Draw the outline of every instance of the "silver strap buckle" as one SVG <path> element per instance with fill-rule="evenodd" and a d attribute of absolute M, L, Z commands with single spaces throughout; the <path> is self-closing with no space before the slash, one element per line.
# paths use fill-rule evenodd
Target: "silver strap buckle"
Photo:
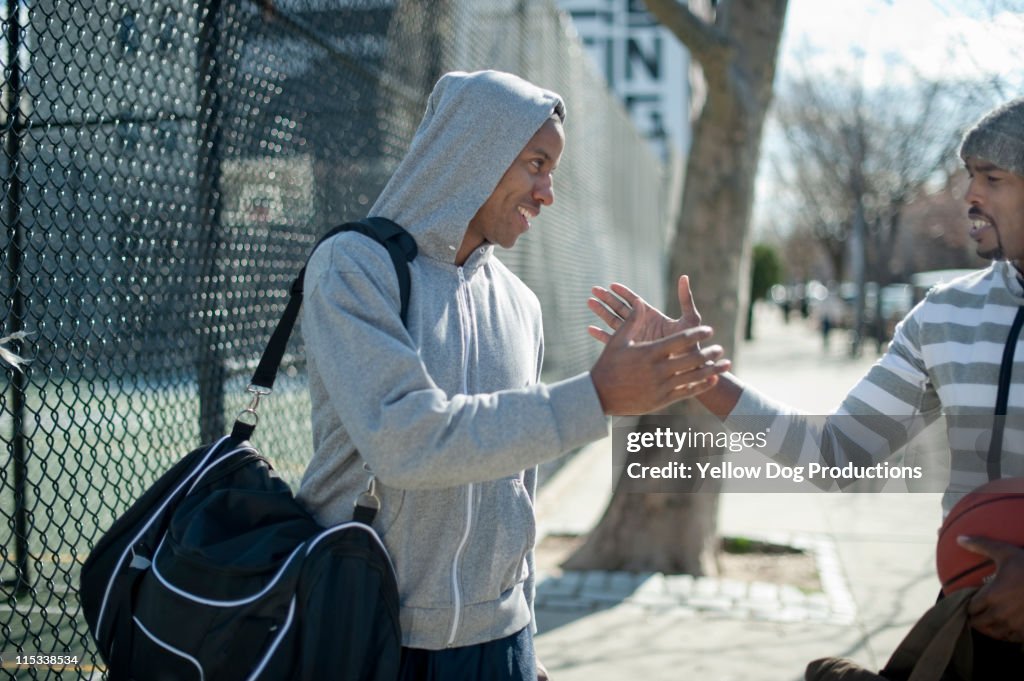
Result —
<path fill-rule="evenodd" d="M 381 502 L 376 490 L 376 479 L 369 467 L 365 462 L 363 465 L 365 471 L 369 474 L 369 478 L 366 489 L 360 494 L 356 501 L 355 505 L 364 507 L 371 508 L 375 511 L 379 511 L 381 506 Z"/>
<path fill-rule="evenodd" d="M 253 396 L 248 406 L 241 410 L 237 416 L 236 420 L 246 425 L 254 427 L 258 425 L 259 419 L 259 415 L 257 412 L 261 398 L 272 393 L 272 389 L 251 384 L 245 390 Z"/>

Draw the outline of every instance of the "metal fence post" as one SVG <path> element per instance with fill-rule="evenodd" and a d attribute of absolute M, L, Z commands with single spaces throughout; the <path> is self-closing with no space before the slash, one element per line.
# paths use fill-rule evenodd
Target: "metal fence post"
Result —
<path fill-rule="evenodd" d="M 221 191 L 222 132 L 220 86 L 221 68 L 218 53 L 222 36 L 222 3 L 218 0 L 208 0 L 200 3 L 197 84 L 199 148 L 197 157 L 199 226 L 201 239 L 198 289 L 201 329 L 199 335 L 200 348 L 197 354 L 197 372 L 200 400 L 200 430 L 202 441 L 209 442 L 220 436 L 225 429 L 224 408 L 226 374 L 223 344 L 225 323 L 222 291 L 226 282 L 220 265 L 222 200 Z"/>
<path fill-rule="evenodd" d="M 6 0 L 7 22 L 6 48 L 7 77 L 3 94 L 3 105 L 6 113 L 4 143 L 8 172 L 6 179 L 7 190 L 4 217 L 9 236 L 8 269 L 8 282 L 11 299 L 11 309 L 8 324 L 9 333 L 17 333 L 25 328 L 26 300 L 21 284 L 25 246 L 24 227 L 21 220 L 21 210 L 23 187 L 19 172 L 19 161 L 25 124 L 22 109 L 21 51 L 22 43 L 19 0 Z M 24 371 L 15 371 L 11 385 L 12 424 L 11 455 L 13 468 L 15 560 L 16 574 L 14 590 L 17 597 L 27 593 L 29 581 L 29 550 L 26 496 L 28 479 L 27 448 L 24 425 L 27 412 L 26 398 L 28 379 Z M 21 354 L 21 342 L 15 341 L 14 351 Z"/>

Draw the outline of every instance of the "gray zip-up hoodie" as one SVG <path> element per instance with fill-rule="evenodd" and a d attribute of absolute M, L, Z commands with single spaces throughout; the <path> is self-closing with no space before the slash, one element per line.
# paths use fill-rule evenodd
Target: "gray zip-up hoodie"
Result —
<path fill-rule="evenodd" d="M 324 525 L 350 520 L 354 501 L 369 480 L 363 463 L 376 475 L 382 507 L 375 524 L 396 563 L 404 646 L 432 649 L 476 644 L 510 635 L 531 623 L 532 552 L 535 535 L 533 504 L 536 465 L 605 435 L 608 427 L 589 373 L 549 385 L 538 383 L 543 352 L 540 307 L 535 295 L 492 254 L 493 246 L 485 243 L 459 268 L 453 263 L 469 222 L 528 141 L 553 112 L 564 113 L 559 97 L 506 73 L 451 73 L 439 80 L 409 151 L 369 214 L 392 218 L 415 236 L 420 252 L 410 267 L 412 280 L 407 329 L 400 320 L 398 282 L 385 250 L 362 235 L 346 232 L 326 242 L 313 254 L 307 269 L 302 324 L 309 364 L 315 450 L 298 495 Z"/>

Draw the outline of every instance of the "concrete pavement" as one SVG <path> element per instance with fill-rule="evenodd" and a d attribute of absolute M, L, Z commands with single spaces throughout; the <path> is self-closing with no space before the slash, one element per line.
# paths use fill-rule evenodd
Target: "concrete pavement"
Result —
<path fill-rule="evenodd" d="M 538 588 L 538 654 L 558 681 L 642 678 L 647 680 L 703 678 L 719 681 L 793 681 L 801 678 L 807 661 L 830 654 L 850 657 L 867 666 L 879 668 L 914 621 L 933 603 L 938 590 L 933 563 L 934 540 L 941 517 L 939 493 L 729 493 L 721 495 L 719 525 L 721 535 L 763 539 L 805 548 L 815 558 L 822 589 L 810 591 L 767 581 L 619 573 L 589 572 L 566 573 L 551 565 L 542 566 Z M 786 326 L 775 308 L 759 310 L 755 341 L 742 346 L 736 373 L 768 394 L 814 414 L 828 413 L 874 361 L 873 356 L 854 360 L 845 357 L 841 334 L 833 334 L 831 349 L 826 353 L 814 325 L 794 315 Z M 537 505 L 540 535 L 582 535 L 598 521 L 612 490 L 609 440 L 591 445 L 566 464 L 542 489 Z"/>

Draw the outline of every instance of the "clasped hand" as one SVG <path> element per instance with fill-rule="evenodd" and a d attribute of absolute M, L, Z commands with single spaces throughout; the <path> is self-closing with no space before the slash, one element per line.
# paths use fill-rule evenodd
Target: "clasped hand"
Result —
<path fill-rule="evenodd" d="M 652 412 L 679 400 L 697 395 L 713 387 L 719 374 L 728 370 L 730 365 L 721 346 L 715 345 L 702 348 L 700 343 L 712 337 L 712 328 L 702 325 L 689 290 L 688 278 L 680 277 L 679 294 L 683 312 L 678 319 L 670 319 L 622 284 L 613 284 L 610 290 L 599 287 L 593 289 L 594 297 L 587 302 L 590 309 L 609 326 L 612 333 L 592 325 L 587 330 L 594 338 L 605 344 L 605 348 L 590 373 L 605 413 L 611 415 L 632 415 Z"/>

